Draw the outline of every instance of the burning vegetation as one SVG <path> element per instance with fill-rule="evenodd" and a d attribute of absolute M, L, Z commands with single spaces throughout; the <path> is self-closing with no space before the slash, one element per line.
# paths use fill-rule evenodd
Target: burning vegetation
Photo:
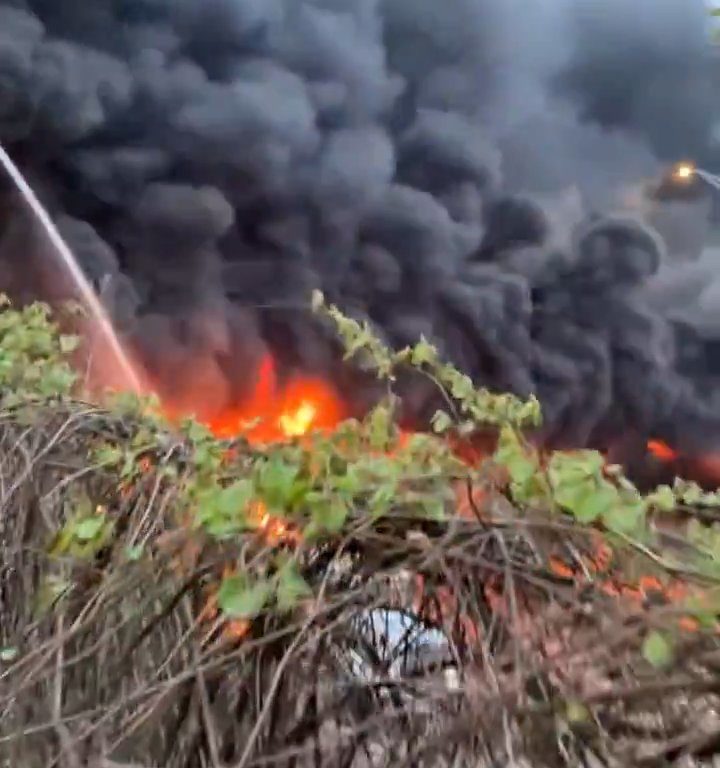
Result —
<path fill-rule="evenodd" d="M 643 495 L 596 451 L 541 452 L 526 436 L 541 416 L 537 402 L 479 390 L 424 341 L 393 353 L 369 329 L 316 297 L 315 310 L 334 324 L 349 357 L 384 383 L 389 394 L 408 366 L 441 388 L 447 405 L 432 418 L 433 434 L 407 433 L 396 426 L 396 401 L 390 395 L 361 421 L 343 418 L 338 397 L 327 387 L 302 379 L 278 389 L 268 362 L 246 407 L 211 427 L 229 438 L 217 438 L 207 426 L 159 415 L 158 403 L 117 395 L 103 408 L 70 398 L 76 379 L 64 358 L 75 342 L 59 335 L 42 306 L 0 313 L 3 461 L 0 592 L 0 748 L 13 766 L 83 765 L 244 766 L 494 765 L 498 760 L 538 766 L 681 764 L 714 751 L 717 740 L 720 544 L 714 525 L 720 497 L 681 480 Z M 496 449 L 484 455 L 457 450 L 479 429 L 496 433 Z"/>
<path fill-rule="evenodd" d="M 715 317 L 718 269 L 673 272 L 674 262 L 698 257 L 710 169 L 716 165 L 717 61 L 705 44 L 703 2 L 638 0 L 629 14 L 626 0 L 512 3 L 505 0 L 172 0 L 60 4 L 41 0 L 0 0 L 0 159 L 24 198 L 0 188 L 0 286 L 21 302 L 45 294 L 54 303 L 76 288 L 94 312 L 79 351 L 40 304 L 0 311 L 0 763 L 23 768 L 387 767 L 689 765 L 720 749 L 718 654 L 720 532 L 719 329 Z M 620 193 L 688 151 L 698 162 L 675 165 L 639 201 L 644 216 L 608 215 Z M 92 334 L 113 351 L 124 381 L 158 392 L 159 400 L 79 391 L 78 369 L 100 390 L 115 374 Z M 36 227 L 39 218 L 64 261 L 60 276 Z M 577 206 L 565 206 L 561 193 L 578 184 Z"/>
<path fill-rule="evenodd" d="M 279 389 L 276 378 L 274 360 L 267 355 L 260 364 L 254 386 L 240 408 L 225 410 L 207 424 L 217 437 L 234 438 L 241 434 L 251 441 L 269 442 L 301 436 L 312 431 L 334 429 L 343 418 L 343 409 L 339 396 L 331 385 L 320 380 L 307 377 L 298 377 Z"/>
<path fill-rule="evenodd" d="M 388 345 L 399 348 L 424 336 L 479 386 L 524 397 L 534 392 L 543 406 L 545 445 L 605 448 L 630 430 L 671 444 L 682 455 L 715 450 L 720 428 L 712 396 L 720 378 L 710 370 L 717 338 L 692 340 L 693 366 L 685 365 L 686 344 L 674 314 L 697 301 L 678 290 L 660 308 L 650 305 L 650 284 L 688 247 L 689 220 L 703 236 L 701 168 L 713 167 L 717 59 L 707 51 L 703 0 L 639 0 L 644 10 L 630 16 L 622 0 L 526 4 L 495 0 L 453 0 L 439 13 L 436 0 L 210 0 L 206 3 L 115 0 L 101 5 L 77 3 L 60 13 L 48 0 L 0 0 L 0 81 L 3 85 L 0 143 L 41 198 L 88 279 L 100 292 L 120 336 L 165 402 L 181 412 L 193 411 L 222 435 L 234 435 L 238 424 L 280 407 L 256 428 L 280 435 L 286 381 L 312 381 L 322 408 L 290 402 L 295 433 L 311 420 L 361 414 L 375 393 L 339 366 L 335 338 L 304 311 L 308 293 L 317 286 L 341 306 L 369 320 Z M 4 186 L 0 190 L 0 287 L 14 296 L 53 297 L 66 288 L 32 216 Z M 688 154 L 698 167 L 677 169 L 669 193 L 689 205 L 673 206 L 657 190 L 649 217 L 670 229 L 668 254 L 646 222 L 605 217 L 622 190 Z M 412 376 L 400 387 L 411 426 L 424 428 L 438 406 L 433 388 Z M 261 396 L 277 372 L 274 398 L 260 405 L 246 387 L 257 370 Z M 570 184 L 579 186 L 577 208 L 565 209 L 563 196 Z"/>

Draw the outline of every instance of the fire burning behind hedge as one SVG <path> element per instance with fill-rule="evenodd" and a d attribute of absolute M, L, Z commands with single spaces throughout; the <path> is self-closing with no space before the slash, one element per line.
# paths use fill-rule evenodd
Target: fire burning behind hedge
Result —
<path fill-rule="evenodd" d="M 290 381 L 284 388 L 278 386 L 274 360 L 267 354 L 260 365 L 255 385 L 249 397 L 236 409 L 228 409 L 210 422 L 209 427 L 218 437 L 233 437 L 241 433 L 250 439 L 265 442 L 300 436 L 312 430 L 326 430 L 335 427 L 342 419 L 344 410 L 339 397 L 332 386 L 319 379 L 300 377 Z"/>

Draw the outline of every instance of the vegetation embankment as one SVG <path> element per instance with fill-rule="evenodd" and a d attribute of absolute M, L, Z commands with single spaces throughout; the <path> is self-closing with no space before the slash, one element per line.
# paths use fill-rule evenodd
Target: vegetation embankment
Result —
<path fill-rule="evenodd" d="M 168 424 L 153 401 L 117 395 L 101 407 L 73 397 L 77 381 L 67 359 L 77 342 L 59 332 L 46 307 L 3 308 L 0 319 L 0 756 L 7 766 L 161 766 L 169 768 L 276 766 L 467 766 L 507 764 L 546 766 L 678 764 L 714 749 L 718 741 L 720 534 L 712 524 L 719 498 L 683 481 L 644 496 L 595 451 L 540 453 L 523 436 L 541 417 L 538 403 L 476 390 L 469 378 L 442 361 L 426 341 L 395 353 L 318 295 L 313 309 L 335 324 L 348 356 L 387 383 L 387 398 L 361 421 L 347 421 L 333 431 L 266 445 L 216 438 L 199 423 Z M 444 393 L 448 408 L 435 414 L 432 434 L 403 434 L 394 423 L 394 375 L 409 365 L 431 378 Z M 496 453 L 470 466 L 452 448 L 477 430 L 491 427 L 500 434 Z"/>

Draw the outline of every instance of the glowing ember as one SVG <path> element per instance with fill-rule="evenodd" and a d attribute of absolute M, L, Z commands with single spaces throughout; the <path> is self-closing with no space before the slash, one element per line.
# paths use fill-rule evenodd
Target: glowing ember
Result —
<path fill-rule="evenodd" d="M 670 462 L 676 460 L 678 456 L 677 452 L 663 441 L 657 440 L 650 440 L 647 444 L 648 451 L 656 458 L 663 462 Z"/>
<path fill-rule="evenodd" d="M 263 536 L 268 543 L 274 545 L 280 543 L 293 543 L 298 544 L 301 540 L 301 534 L 297 529 L 280 518 L 271 515 L 262 501 L 259 500 L 252 503 L 248 512 L 248 519 Z"/>

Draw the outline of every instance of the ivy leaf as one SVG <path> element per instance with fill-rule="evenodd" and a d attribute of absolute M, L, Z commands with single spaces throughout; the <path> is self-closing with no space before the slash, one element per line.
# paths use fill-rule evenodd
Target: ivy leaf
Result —
<path fill-rule="evenodd" d="M 509 458 L 504 464 L 509 474 L 512 481 L 519 486 L 523 486 L 534 477 L 539 468 L 537 462 L 527 455 L 520 453 Z"/>
<path fill-rule="evenodd" d="M 96 452 L 95 457 L 98 464 L 105 466 L 114 466 L 120 463 L 123 457 L 123 452 L 119 447 L 110 445 L 103 445 Z"/>
<path fill-rule="evenodd" d="M 40 617 L 45 615 L 64 597 L 70 592 L 73 587 L 73 583 L 56 575 L 49 574 L 42 582 L 34 597 L 34 603 L 33 612 L 36 617 Z"/>
<path fill-rule="evenodd" d="M 329 484 L 333 491 L 337 492 L 345 498 L 352 499 L 361 489 L 363 484 L 357 468 L 350 465 L 345 473 L 329 478 Z"/>
<path fill-rule="evenodd" d="M 720 505 L 720 492 L 717 491 L 713 492 L 708 492 L 703 495 L 702 504 L 705 506 L 714 507 Z"/>
<path fill-rule="evenodd" d="M 630 499 L 620 500 L 620 503 L 614 506 L 603 515 L 603 522 L 610 531 L 630 535 L 638 532 L 644 519 L 645 513 L 645 505 L 639 496 L 635 499 Z"/>
<path fill-rule="evenodd" d="M 349 512 L 347 505 L 341 499 L 336 498 L 320 502 L 313 507 L 311 516 L 314 529 L 323 532 L 334 534 L 341 531 L 347 519 Z"/>
<path fill-rule="evenodd" d="M 60 335 L 59 339 L 59 343 L 60 351 L 64 354 L 68 354 L 76 350 L 80 344 L 78 337 L 71 335 Z"/>
<path fill-rule="evenodd" d="M 376 488 L 371 495 L 369 504 L 372 515 L 374 519 L 378 519 L 388 513 L 393 503 L 396 499 L 397 487 L 395 483 L 385 483 Z"/>
<path fill-rule="evenodd" d="M 375 450 L 382 450 L 386 449 L 390 441 L 392 434 L 393 422 L 391 410 L 387 405 L 379 405 L 372 410 L 367 419 L 370 447 Z"/>
<path fill-rule="evenodd" d="M 292 610 L 297 604 L 301 600 L 312 596 L 312 591 L 307 583 L 299 572 L 296 563 L 290 560 L 280 571 L 278 577 L 278 583 L 276 597 L 279 610 L 285 612 Z"/>
<path fill-rule="evenodd" d="M 475 393 L 473 382 L 468 376 L 459 373 L 453 377 L 450 383 L 450 388 L 452 397 L 461 402 L 469 401 Z"/>
<path fill-rule="evenodd" d="M 421 505 L 422 517 L 429 520 L 441 522 L 447 519 L 446 505 L 442 497 L 438 496 L 432 496 L 422 500 Z"/>
<path fill-rule="evenodd" d="M 292 494 L 293 486 L 299 472 L 299 467 L 286 463 L 281 457 L 274 457 L 261 468 L 259 480 L 259 487 L 262 495 L 268 506 L 277 509 L 285 507 L 288 503 Z"/>
<path fill-rule="evenodd" d="M 431 423 L 434 433 L 441 434 L 447 431 L 453 424 L 452 418 L 443 410 L 436 411 L 431 420 Z"/>
<path fill-rule="evenodd" d="M 216 502 L 218 511 L 222 514 L 228 516 L 236 516 L 243 512 L 255 494 L 255 486 L 251 479 L 244 478 L 221 490 L 218 494 Z"/>
<path fill-rule="evenodd" d="M 424 364 L 432 364 L 437 361 L 437 351 L 432 345 L 428 343 L 423 335 L 420 340 L 412 349 L 411 354 L 411 363 L 415 366 L 421 366 Z"/>
<path fill-rule="evenodd" d="M 516 415 L 516 419 L 519 425 L 524 425 L 536 427 L 540 426 L 542 422 L 542 415 L 540 403 L 533 395 L 528 400 L 521 405 Z"/>
<path fill-rule="evenodd" d="M 212 439 L 212 434 L 207 427 L 194 420 L 189 420 L 185 425 L 186 434 L 190 442 L 196 445 L 205 441 Z"/>
<path fill-rule="evenodd" d="M 589 524 L 607 515 L 619 501 L 618 491 L 608 484 L 600 487 L 591 487 L 581 493 L 576 497 L 574 507 L 570 510 L 579 523 Z"/>
<path fill-rule="evenodd" d="M 591 451 L 574 451 L 572 452 L 555 452 L 551 458 L 549 465 L 549 476 L 553 486 L 558 487 L 565 485 L 574 485 L 589 478 L 600 479 L 604 464 L 604 457 L 599 452 Z"/>
<path fill-rule="evenodd" d="M 673 649 L 671 644 L 666 636 L 657 631 L 652 631 L 646 637 L 642 646 L 642 655 L 654 668 L 659 669 L 667 668 L 673 662 Z"/>
<path fill-rule="evenodd" d="M 647 503 L 651 506 L 663 512 L 672 512 L 676 505 L 676 500 L 675 495 L 671 487 L 667 485 L 661 485 L 654 492 L 648 495 L 647 499 Z"/>
<path fill-rule="evenodd" d="M 218 604 L 223 613 L 228 617 L 234 619 L 252 619 L 262 612 L 263 608 L 267 605 L 272 593 L 272 587 L 270 583 L 262 580 L 251 584 L 244 576 L 238 575 L 224 577 L 218 592 Z"/>
<path fill-rule="evenodd" d="M 720 611 L 720 590 L 715 588 L 701 594 L 689 597 L 685 602 L 685 606 L 690 614 L 706 629 L 711 629 L 715 627 Z"/>
<path fill-rule="evenodd" d="M 7 663 L 11 663 L 18 657 L 19 653 L 17 648 L 13 647 L 4 647 L 0 649 L 0 662 Z"/>
<path fill-rule="evenodd" d="M 142 544 L 138 545 L 126 547 L 125 553 L 127 558 L 130 562 L 136 562 L 141 559 L 144 551 L 144 548 Z"/>
<path fill-rule="evenodd" d="M 244 486 L 245 482 L 252 484 L 250 480 L 241 480 L 224 490 L 215 484 L 202 488 L 196 492 L 196 520 L 208 533 L 217 538 L 224 538 L 240 532 L 246 525 L 246 519 L 244 513 L 252 496 L 252 491 L 245 495 L 247 490 Z M 243 502 L 246 497 L 248 501 Z"/>
<path fill-rule="evenodd" d="M 701 487 L 696 483 L 684 481 L 678 479 L 675 483 L 675 491 L 683 503 L 692 506 L 700 504 L 703 498 L 703 492 Z"/>
<path fill-rule="evenodd" d="M 370 346 L 373 340 L 372 334 L 369 328 L 365 326 L 359 327 L 353 328 L 347 335 L 345 339 L 345 349 L 344 359 L 348 360 L 356 356 L 358 352 Z"/>
<path fill-rule="evenodd" d="M 132 452 L 127 452 L 124 457 L 123 465 L 120 471 L 121 478 L 126 479 L 131 477 L 136 473 L 137 467 L 137 456 Z"/>
<path fill-rule="evenodd" d="M 506 467 L 516 458 L 525 456 L 524 448 L 519 439 L 515 431 L 509 427 L 505 427 L 501 430 L 498 442 L 498 447 L 494 454 L 494 458 L 497 463 Z"/>
<path fill-rule="evenodd" d="M 73 534 L 78 540 L 86 542 L 96 539 L 103 530 L 106 522 L 104 515 L 97 515 L 77 522 L 73 527 Z"/>
<path fill-rule="evenodd" d="M 591 716 L 587 707 L 579 701 L 568 701 L 566 705 L 566 717 L 568 722 L 572 725 L 580 725 L 589 722 Z"/>

